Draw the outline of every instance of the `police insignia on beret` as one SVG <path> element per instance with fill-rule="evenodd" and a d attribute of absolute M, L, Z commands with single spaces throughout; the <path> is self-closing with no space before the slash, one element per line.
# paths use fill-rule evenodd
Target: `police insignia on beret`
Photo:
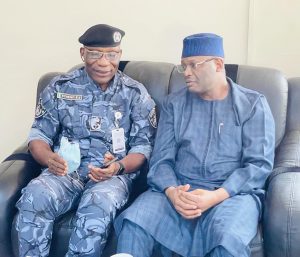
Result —
<path fill-rule="evenodd" d="M 122 37 L 121 33 L 117 31 L 118 32 L 115 32 L 113 36 L 114 40 L 116 43 L 120 42 Z"/>
<path fill-rule="evenodd" d="M 97 47 L 112 47 L 120 45 L 122 38 L 125 34 L 126 33 L 122 30 L 105 24 L 98 24 L 91 27 L 79 38 L 79 42 L 83 44 L 84 46 Z"/>

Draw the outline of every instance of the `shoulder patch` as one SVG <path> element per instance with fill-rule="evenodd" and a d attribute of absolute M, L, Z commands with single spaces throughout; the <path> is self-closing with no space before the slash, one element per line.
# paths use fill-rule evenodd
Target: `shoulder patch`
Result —
<path fill-rule="evenodd" d="M 35 114 L 35 118 L 39 118 L 43 116 L 46 112 L 46 110 L 43 106 L 42 103 L 42 99 L 40 98 L 38 103 L 36 107 Z"/>
<path fill-rule="evenodd" d="M 149 121 L 152 126 L 152 127 L 157 128 L 157 123 L 156 110 L 154 106 L 150 112 L 148 118 Z"/>

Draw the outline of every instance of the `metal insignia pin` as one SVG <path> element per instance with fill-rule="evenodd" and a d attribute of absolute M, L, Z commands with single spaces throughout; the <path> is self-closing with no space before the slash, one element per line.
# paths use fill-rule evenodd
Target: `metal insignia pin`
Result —
<path fill-rule="evenodd" d="M 122 113 L 118 111 L 116 112 L 115 113 L 115 118 L 116 120 L 120 120 L 122 117 Z"/>
<path fill-rule="evenodd" d="M 224 125 L 224 123 L 222 122 L 219 124 L 218 133 L 221 134 L 221 130 Z"/>

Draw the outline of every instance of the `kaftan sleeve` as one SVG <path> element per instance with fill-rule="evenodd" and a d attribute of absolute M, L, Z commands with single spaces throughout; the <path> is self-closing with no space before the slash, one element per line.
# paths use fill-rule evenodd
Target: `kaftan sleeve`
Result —
<path fill-rule="evenodd" d="M 240 193 L 253 193 L 257 190 L 262 189 L 268 176 L 272 170 L 274 158 L 275 140 L 275 126 L 272 114 L 268 104 L 264 96 L 260 96 L 253 109 L 250 116 L 243 124 L 243 129 L 242 136 L 243 144 L 241 164 L 241 168 L 236 169 L 225 181 L 221 186 L 229 193 L 230 197 Z"/>
<path fill-rule="evenodd" d="M 178 181 L 176 175 L 174 171 L 175 163 L 175 159 L 177 151 L 177 144 L 175 140 L 174 121 L 174 109 L 172 104 L 170 98 L 166 98 L 162 105 L 160 118 L 157 131 L 154 148 L 152 156 L 150 160 L 150 170 L 148 174 L 148 183 L 153 190 L 162 192 L 167 188 L 171 186 L 178 186 Z"/>

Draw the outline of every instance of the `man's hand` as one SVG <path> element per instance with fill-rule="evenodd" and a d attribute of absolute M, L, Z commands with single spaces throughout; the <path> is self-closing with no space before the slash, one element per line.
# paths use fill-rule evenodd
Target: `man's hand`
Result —
<path fill-rule="evenodd" d="M 109 179 L 116 174 L 119 169 L 120 168 L 118 163 L 116 162 L 114 162 L 107 167 L 103 168 L 95 167 L 91 165 L 88 166 L 90 170 L 89 173 L 89 178 L 95 182 L 98 182 L 103 181 Z M 105 154 L 104 159 L 104 164 L 114 159 L 114 156 L 110 153 L 109 152 Z"/>
<path fill-rule="evenodd" d="M 56 153 L 51 153 L 49 157 L 47 162 L 48 168 L 49 171 L 54 174 L 59 176 L 63 176 L 67 174 L 68 167 L 67 166 L 67 162 Z"/>
<path fill-rule="evenodd" d="M 165 190 L 165 192 L 168 198 L 169 198 L 177 212 L 187 219 L 192 219 L 198 217 L 202 214 L 202 212 L 201 208 L 198 208 L 196 203 L 185 198 L 181 196 L 182 194 L 187 192 L 189 190 L 190 186 L 189 184 L 181 186 L 175 187 L 170 187 Z M 183 202 L 182 198 L 183 199 L 185 200 Z"/>
<path fill-rule="evenodd" d="M 213 191 L 211 191 L 202 189 L 198 189 L 188 192 L 182 192 L 180 195 L 180 200 L 185 203 L 193 204 L 197 206 L 197 208 L 200 208 L 203 212 L 212 207 L 216 205 L 229 197 L 229 195 L 225 189 L 221 188 L 218 189 Z"/>
<path fill-rule="evenodd" d="M 67 174 L 67 162 L 56 153 L 53 152 L 49 145 L 45 142 L 41 140 L 34 140 L 29 143 L 29 149 L 32 155 L 36 161 L 40 164 L 45 167 L 48 167 L 49 171 L 50 172 L 56 175 L 63 176 Z"/>

